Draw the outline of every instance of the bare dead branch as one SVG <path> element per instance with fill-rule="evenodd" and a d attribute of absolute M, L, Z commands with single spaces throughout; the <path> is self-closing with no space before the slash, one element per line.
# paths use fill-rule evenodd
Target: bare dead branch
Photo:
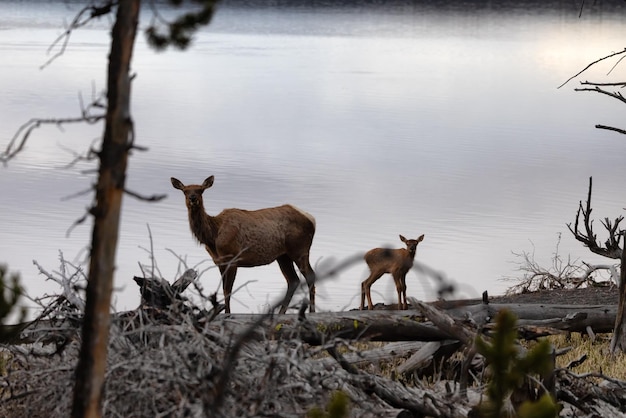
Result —
<path fill-rule="evenodd" d="M 187 271 L 171 285 L 168 281 L 154 276 L 142 277 L 134 275 L 133 279 L 140 288 L 141 300 L 141 306 L 148 307 L 164 310 L 169 309 L 175 304 L 188 300 L 181 294 L 193 281 L 197 276 L 197 272 L 191 269 Z M 186 311 L 185 306 L 181 304 L 177 309 L 181 310 L 182 312 Z"/>
<path fill-rule="evenodd" d="M 104 115 L 83 115 L 83 116 L 71 118 L 35 118 L 31 119 L 19 127 L 17 131 L 8 144 L 4 151 L 0 155 L 0 162 L 5 164 L 23 150 L 32 132 L 43 125 L 55 125 L 61 129 L 65 124 L 80 123 L 84 122 L 92 124 L 104 119 Z"/>
<path fill-rule="evenodd" d="M 626 81 L 618 82 L 611 82 L 603 83 L 595 82 L 586 81 L 579 83 L 582 85 L 600 86 L 605 87 L 619 87 L 623 88 L 626 87 Z"/>
<path fill-rule="evenodd" d="M 109 0 L 100 5 L 87 6 L 79 11 L 72 21 L 62 34 L 57 37 L 49 47 L 47 52 L 49 53 L 58 46 L 57 52 L 50 57 L 39 69 L 43 69 L 52 63 L 56 59 L 64 54 L 70 39 L 72 32 L 86 25 L 93 20 L 110 13 L 113 7 L 117 5 L 118 1 Z"/>
<path fill-rule="evenodd" d="M 76 117 L 56 118 L 33 118 L 28 121 L 19 127 L 7 145 L 4 151 L 0 152 L 0 161 L 5 165 L 20 152 L 23 150 L 32 132 L 36 129 L 44 125 L 55 125 L 62 130 L 64 125 L 78 123 L 96 124 L 105 118 L 105 112 L 107 105 L 102 102 L 106 100 L 105 93 L 96 94 L 92 91 L 92 101 L 86 106 L 80 94 L 79 96 L 80 110 L 81 115 Z M 49 52 L 53 49 L 61 42 L 63 42 L 58 52 L 43 65 L 42 68 L 48 65 L 56 58 L 64 53 L 72 31 L 85 25 L 93 19 L 109 13 L 112 7 L 118 4 L 117 1 L 108 0 L 100 5 L 94 5 L 86 7 L 79 12 L 64 33 L 57 38 L 49 48 Z M 98 153 L 91 148 L 84 157 L 76 157 L 74 161 L 69 164 L 72 165 L 81 160 L 91 160 Z"/>
<path fill-rule="evenodd" d="M 45 276 L 46 280 L 50 280 L 60 285 L 63 290 L 62 297 L 70 303 L 72 307 L 76 309 L 80 312 L 84 312 L 84 301 L 76 292 L 75 284 L 85 279 L 85 275 L 83 270 L 81 267 L 72 265 L 68 261 L 64 259 L 63 253 L 59 251 L 60 268 L 60 272 L 53 274 L 46 271 L 38 262 L 34 260 L 33 263 L 38 269 L 40 274 Z M 67 268 L 70 267 L 72 271 Z"/>
<path fill-rule="evenodd" d="M 70 200 L 74 198 L 83 196 L 93 191 L 94 187 L 92 186 L 90 186 L 90 187 L 81 191 L 62 197 L 61 200 L 64 201 Z"/>
<path fill-rule="evenodd" d="M 95 138 L 92 142 L 91 146 L 88 149 L 84 154 L 81 154 L 60 144 L 59 147 L 64 150 L 69 154 L 73 155 L 73 159 L 68 163 L 61 167 L 67 169 L 72 168 L 80 162 L 89 162 L 93 161 L 98 158 L 98 153 L 94 146 L 96 142 L 100 140 L 100 138 Z"/>
<path fill-rule="evenodd" d="M 85 214 L 74 221 L 71 226 L 67 229 L 66 233 L 66 237 L 69 237 L 71 233 L 77 226 L 81 225 L 86 221 L 90 214 L 91 213 L 87 212 Z"/>
<path fill-rule="evenodd" d="M 626 130 L 619 128 L 603 125 L 598 124 L 594 126 L 598 129 L 602 129 L 616 132 L 622 134 L 626 135 Z"/>
<path fill-rule="evenodd" d="M 583 10 L 585 2 L 584 0 L 581 2 L 581 6 L 579 12 L 579 19 L 580 17 L 581 19 Z"/>
<path fill-rule="evenodd" d="M 616 67 L 626 58 L 626 56 L 623 56 L 619 58 L 612 68 L 608 71 L 607 75 L 611 74 Z"/>
<path fill-rule="evenodd" d="M 144 196 L 136 192 L 131 191 L 125 188 L 124 193 L 139 200 L 144 201 L 153 202 L 162 200 L 168 196 L 165 194 L 157 194 L 150 196 Z"/>
<path fill-rule="evenodd" d="M 596 64 L 600 62 L 618 55 L 624 54 L 626 53 L 626 49 L 625 47 L 622 51 L 616 52 L 615 52 L 604 57 L 598 59 L 589 64 L 580 71 L 566 80 L 566 81 L 556 88 L 558 89 L 564 86 L 570 81 L 579 76 L 587 70 Z"/>
<path fill-rule="evenodd" d="M 517 270 L 523 273 L 523 277 L 506 277 L 505 280 L 513 280 L 518 282 L 506 290 L 505 295 L 512 295 L 545 290 L 560 289 L 576 289 L 586 286 L 595 286 L 599 283 L 607 281 L 612 284 L 619 284 L 618 264 L 591 264 L 572 260 L 569 256 L 564 260 L 559 253 L 561 234 L 559 233 L 556 249 L 553 254 L 551 266 L 546 268 L 542 266 L 535 260 L 534 251 L 516 253 L 512 253 L 522 261 L 516 262 L 519 266 Z M 601 276 L 597 272 L 608 272 L 608 278 Z"/>
<path fill-rule="evenodd" d="M 620 233 L 618 230 L 619 223 L 623 220 L 623 216 L 619 216 L 612 222 L 606 217 L 602 223 L 609 233 L 609 237 L 605 242 L 604 247 L 598 243 L 596 235 L 593 230 L 593 221 L 591 218 L 592 206 L 591 208 L 592 179 L 590 176 L 587 201 L 585 207 L 580 201 L 574 224 L 568 223 L 567 227 L 577 240 L 589 248 L 593 253 L 610 258 L 617 259 L 621 258 L 622 251 L 619 244 L 620 238 Z M 585 232 L 579 231 L 579 223 L 581 213 L 583 216 L 583 223 L 585 228 Z"/>
<path fill-rule="evenodd" d="M 621 217 L 616 218 L 614 222 L 611 222 L 607 217 L 601 222 L 605 228 L 609 231 L 609 238 L 605 241 L 605 245 L 607 249 L 615 249 L 620 250 L 619 244 L 621 232 L 617 229 L 619 224 L 623 218 L 623 216 L 619 216 Z"/>
<path fill-rule="evenodd" d="M 595 92 L 609 96 L 614 98 L 624 103 L 626 103 L 626 98 L 624 98 L 622 94 L 618 92 L 610 92 L 600 88 L 600 87 L 597 86 L 593 88 L 577 88 L 573 90 L 578 91 L 590 91 Z M 590 84 L 594 84 L 592 83 L 587 83 Z"/>

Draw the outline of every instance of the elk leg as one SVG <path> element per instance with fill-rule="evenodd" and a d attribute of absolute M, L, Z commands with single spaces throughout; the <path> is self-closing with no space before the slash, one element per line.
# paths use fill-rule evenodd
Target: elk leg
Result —
<path fill-rule="evenodd" d="M 362 283 L 362 291 L 361 298 L 362 300 L 361 305 L 361 309 L 365 308 L 364 307 L 364 293 L 367 297 L 368 303 L 368 309 L 373 311 L 373 305 L 371 295 L 371 287 L 374 283 L 376 281 L 385 273 L 383 272 L 372 272 L 368 278 Z"/>
<path fill-rule="evenodd" d="M 406 276 L 403 276 L 401 279 L 402 292 L 403 304 L 403 308 L 401 309 L 407 310 L 408 308 L 408 306 L 406 294 Z"/>
<path fill-rule="evenodd" d="M 365 286 L 366 282 L 364 280 L 361 285 L 361 297 L 360 306 L 360 310 L 364 310 L 364 306 L 366 290 Z"/>
<path fill-rule="evenodd" d="M 230 314 L 230 299 L 234 283 L 237 270 L 237 266 L 227 265 L 225 266 L 220 266 L 220 270 L 222 274 L 222 279 L 223 289 L 225 304 L 225 312 Z"/>
<path fill-rule="evenodd" d="M 393 278 L 397 293 L 398 301 L 398 310 L 403 310 L 402 293 L 402 285 L 401 278 L 393 274 Z"/>
<path fill-rule="evenodd" d="M 297 263 L 299 269 L 302 274 L 306 279 L 309 290 L 309 299 L 310 305 L 309 312 L 314 313 L 315 311 L 315 286 L 316 276 L 314 271 L 312 268 L 308 259 L 308 255 L 301 258 Z"/>
<path fill-rule="evenodd" d="M 277 258 L 278 263 L 282 273 L 287 281 L 288 286 L 287 291 L 283 300 L 281 308 L 279 311 L 280 314 L 284 314 L 288 308 L 290 302 L 298 286 L 300 281 L 298 276 L 295 270 L 294 265 L 291 259 L 288 256 L 284 255 Z"/>

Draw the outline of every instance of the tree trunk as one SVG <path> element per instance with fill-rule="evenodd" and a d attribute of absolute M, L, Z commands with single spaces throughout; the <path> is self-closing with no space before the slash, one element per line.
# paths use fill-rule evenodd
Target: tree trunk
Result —
<path fill-rule="evenodd" d="M 610 346 L 610 350 L 611 354 L 615 354 L 618 349 L 626 353 L 626 312 L 625 308 L 626 302 L 626 231 L 622 233 L 623 242 L 621 258 L 619 292 L 619 300 L 617 314 L 616 314 L 614 330 Z"/>
<path fill-rule="evenodd" d="M 94 218 L 84 320 L 82 332 L 82 344 L 77 368 L 72 413 L 73 418 L 95 418 L 101 416 L 101 407 L 107 356 L 107 348 L 110 320 L 110 306 L 122 199 L 124 191 L 128 154 L 132 146 L 133 130 L 130 108 L 131 78 L 129 72 L 139 15 L 141 0 L 125 0 L 118 3 L 116 19 L 112 32 L 112 40 L 109 58 L 107 93 L 108 106 L 103 140 L 99 156 L 100 162 L 95 205 L 91 212 Z"/>

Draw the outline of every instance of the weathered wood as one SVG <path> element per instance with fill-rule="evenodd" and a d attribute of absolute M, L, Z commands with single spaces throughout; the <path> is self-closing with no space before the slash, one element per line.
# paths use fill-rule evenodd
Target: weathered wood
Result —
<path fill-rule="evenodd" d="M 395 408 L 411 412 L 413 416 L 445 417 L 452 418 L 468 417 L 469 409 L 467 405 L 457 401 L 444 393 L 433 393 L 414 386 L 409 390 L 406 386 L 396 381 L 391 381 L 375 375 L 363 376 L 365 375 L 351 375 L 345 380 L 350 380 L 353 385 L 362 389 L 367 393 L 373 393 L 389 405 Z"/>
<path fill-rule="evenodd" d="M 308 343 L 317 345 L 333 338 L 357 339 L 375 341 L 441 341 L 451 339 L 451 335 L 429 322 L 417 311 L 410 310 L 404 311 L 375 310 L 373 311 L 350 311 L 307 314 L 306 319 L 309 325 L 305 328 L 296 314 L 275 315 L 264 322 L 263 326 L 256 331 L 257 338 L 265 338 L 269 332 L 271 338 L 286 339 L 296 336 Z M 588 326 L 596 333 L 611 333 L 618 305 L 601 306 L 510 304 L 497 304 L 481 305 L 474 305 L 449 309 L 445 312 L 460 321 L 477 320 L 493 318 L 500 309 L 508 309 L 519 317 L 518 323 L 521 338 L 532 339 L 542 335 L 555 334 L 559 332 L 574 332 L 587 333 Z M 64 339 L 79 321 L 73 320 L 63 323 L 57 320 L 53 324 L 48 321 L 35 321 L 31 323 L 14 325 L 23 330 L 13 343 L 30 343 L 38 340 L 51 342 L 55 341 L 54 331 L 62 331 Z M 214 318 L 198 318 L 199 322 L 209 329 L 238 333 L 259 319 L 259 314 L 221 314 Z M 126 313 L 114 314 L 112 320 L 121 323 L 133 316 Z"/>
<path fill-rule="evenodd" d="M 376 341 L 440 341 L 452 338 L 460 338 L 460 335 L 452 335 L 451 329 L 442 329 L 425 320 L 421 313 L 414 311 L 351 311 L 308 314 L 306 319 L 319 332 L 315 333 L 307 331 L 298 320 L 298 316 L 294 314 L 276 315 L 268 320 L 268 329 L 272 330 L 272 338 L 288 338 L 297 335 L 306 342 L 312 344 L 321 344 L 319 333 L 327 340 L 332 338 L 361 339 Z M 444 312 L 461 322 L 468 321 L 468 317 L 486 323 L 502 309 L 507 309 L 517 315 L 521 337 L 531 339 L 561 332 L 574 332 L 587 333 L 587 327 L 591 327 L 596 333 L 610 333 L 615 322 L 616 306 L 541 305 L 521 304 L 491 304 L 467 306 L 463 308 L 457 307 Z M 256 314 L 229 314 L 227 318 L 228 327 L 234 332 L 259 318 Z M 462 336 L 466 340 L 471 338 L 470 334 Z"/>
<path fill-rule="evenodd" d="M 396 372 L 399 374 L 405 374 L 410 373 L 416 370 L 424 368 L 431 365 L 434 359 L 438 357 L 437 354 L 443 351 L 447 351 L 446 355 L 450 355 L 461 347 L 459 342 L 455 340 L 447 340 L 445 341 L 440 341 L 423 343 L 422 348 L 416 352 L 396 368 Z"/>
<path fill-rule="evenodd" d="M 408 311 L 351 311 L 347 312 L 336 312 L 307 314 L 306 322 L 302 322 L 296 314 L 287 314 L 271 316 L 265 323 L 263 329 L 258 329 L 259 337 L 265 337 L 269 329 L 271 338 L 284 339 L 298 338 L 310 344 L 317 345 L 334 338 L 357 339 L 376 341 L 437 341 L 449 338 L 447 334 L 431 324 L 423 323 L 420 316 Z M 206 325 L 209 328 L 226 328 L 228 332 L 239 333 L 259 318 L 259 314 L 227 314 L 218 316 L 218 320 Z M 219 321 L 223 316 L 224 322 Z"/>
<path fill-rule="evenodd" d="M 447 313 L 456 318 L 465 318 L 469 317 L 477 323 L 488 323 L 501 309 L 507 309 L 517 316 L 519 325 L 532 325 L 549 326 L 556 329 L 573 332 L 586 332 L 586 328 L 590 327 L 597 333 L 605 333 L 612 332 L 617 312 L 617 305 L 591 305 L 529 304 L 478 304 L 474 305 L 446 309 Z"/>
<path fill-rule="evenodd" d="M 422 314 L 436 325 L 440 329 L 450 336 L 460 341 L 464 344 L 469 344 L 473 342 L 476 334 L 476 325 L 472 322 L 469 324 L 474 325 L 474 330 L 469 329 L 469 325 L 465 325 L 461 319 L 452 317 L 451 312 L 446 312 L 438 309 L 426 303 L 410 298 L 411 304 L 417 308 Z M 484 307 L 489 305 L 480 305 Z"/>
<path fill-rule="evenodd" d="M 419 341 L 415 342 L 391 342 L 380 347 L 362 351 L 349 352 L 343 355 L 345 361 L 351 364 L 358 366 L 364 364 L 375 364 L 381 361 L 389 361 L 395 358 L 403 358 L 412 354 L 418 351 L 428 343 Z M 327 357 L 321 360 L 323 363 L 332 364 L 336 362 L 335 358 Z"/>
<path fill-rule="evenodd" d="M 134 276 L 133 279 L 140 288 L 141 300 L 141 305 L 161 309 L 168 309 L 173 303 L 186 300 L 181 294 L 197 277 L 198 273 L 192 269 L 188 269 L 171 285 L 166 280 L 159 278 Z"/>

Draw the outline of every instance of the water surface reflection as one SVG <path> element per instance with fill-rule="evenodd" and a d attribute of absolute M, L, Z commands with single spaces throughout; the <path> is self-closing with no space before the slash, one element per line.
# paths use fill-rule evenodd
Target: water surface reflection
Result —
<path fill-rule="evenodd" d="M 560 254 L 602 263 L 574 241 L 564 225 L 573 220 L 579 199 L 585 199 L 588 177 L 594 175 L 596 216 L 618 216 L 622 208 L 625 142 L 614 134 L 594 130 L 595 123 L 620 124 L 620 108 L 609 101 L 556 87 L 587 63 L 617 47 L 613 41 L 624 37 L 624 16 L 618 11 L 592 12 L 581 20 L 576 9 L 486 8 L 471 12 L 458 6 L 330 7 L 236 7 L 225 4 L 209 27 L 198 34 L 192 50 L 154 54 L 140 38 L 136 47 L 133 110 L 138 141 L 151 151 L 132 156 L 127 187 L 146 194 L 167 193 L 170 198 L 156 205 L 125 199 L 116 284 L 117 309 L 133 308 L 138 302 L 132 276 L 139 273 L 138 262 L 148 263 L 149 225 L 159 269 L 170 280 L 180 265 L 172 253 L 184 255 L 188 264 L 209 268 L 208 255 L 194 242 L 189 231 L 183 200 L 168 182 L 172 175 L 188 184 L 215 174 L 216 182 L 205 199 L 213 215 L 225 207 L 258 208 L 293 202 L 316 215 L 318 228 L 311 261 L 344 258 L 380 245 L 402 246 L 397 235 L 428 237 L 418 248 L 417 259 L 458 283 L 465 295 L 502 292 L 507 285 L 498 279 L 517 274 L 512 251 L 534 251 L 539 262 L 547 267 L 561 232 Z M 48 127 L 35 133 L 26 152 L 1 171 L 1 259 L 20 272 L 30 293 L 56 291 L 56 286 L 37 274 L 32 259 L 54 271 L 60 249 L 68 260 L 81 261 L 90 237 L 89 225 L 79 227 L 66 239 L 66 231 L 91 203 L 88 196 L 62 200 L 93 183 L 90 163 L 62 169 L 74 156 L 66 150 L 82 150 L 101 134 L 101 127 L 69 126 L 63 131 Z M 108 45 L 107 21 L 77 32 L 64 56 L 42 71 L 38 68 L 46 59 L 45 51 L 70 15 L 65 2 L 46 2 L 43 8 L 15 1 L 0 4 L 0 52 L 11 59 L 1 68 L 0 135 L 4 143 L 28 118 L 75 115 L 79 109 L 78 95 L 88 98 L 103 89 Z M 240 271 L 236 286 L 251 281 L 233 300 L 233 311 L 259 311 L 286 287 L 276 265 Z M 366 267 L 359 263 L 318 288 L 320 310 L 355 307 Z M 435 297 L 435 282 L 416 273 L 409 277 L 409 295 L 427 299 Z M 395 293 L 391 279 L 382 279 L 372 289 L 391 302 Z M 204 271 L 201 281 L 209 290 L 218 289 L 217 270 Z"/>

